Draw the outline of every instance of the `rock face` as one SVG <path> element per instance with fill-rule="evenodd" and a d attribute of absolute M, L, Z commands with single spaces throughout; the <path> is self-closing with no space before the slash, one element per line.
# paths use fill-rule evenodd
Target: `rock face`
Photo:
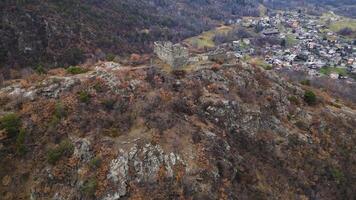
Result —
<path fill-rule="evenodd" d="M 179 164 L 183 164 L 183 162 L 179 155 L 175 155 L 174 153 L 168 153 L 167 155 L 159 145 L 146 144 L 142 147 L 135 145 L 127 152 L 121 149 L 118 158 L 111 161 L 109 173 L 108 173 L 107 177 L 112 183 L 116 189 L 113 194 L 110 194 L 103 198 L 105 200 L 114 200 L 126 195 L 127 193 L 127 188 L 130 181 L 133 181 L 137 183 L 146 182 L 154 184 L 157 184 L 160 169 L 166 171 L 166 175 L 169 179 L 173 177 L 173 168 Z"/>
<path fill-rule="evenodd" d="M 130 70 L 111 64 L 104 63 L 92 67 L 93 71 L 78 75 L 61 77 L 54 81 L 52 77 L 47 77 L 24 88 L 18 81 L 0 90 L 0 136 L 6 134 L 4 139 L 0 139 L 0 194 L 8 199 L 97 199 L 106 200 L 129 199 L 310 199 L 355 199 L 355 174 L 356 114 L 353 101 L 347 105 L 339 98 L 337 106 L 334 99 L 325 92 L 286 81 L 273 72 L 246 64 L 229 65 L 218 69 L 203 68 L 178 77 L 153 67 Z M 319 99 L 315 105 L 308 105 L 303 99 L 305 90 L 313 90 Z M 6 137 L 9 124 L 18 124 L 22 126 L 9 131 L 18 132 L 14 137 Z M 34 99 L 22 98 L 24 94 L 35 91 Z M 17 102 L 16 94 L 23 101 Z M 17 118 L 7 113 L 16 113 Z"/>
<path fill-rule="evenodd" d="M 187 63 L 189 58 L 189 54 L 188 49 L 179 44 L 174 44 L 171 42 L 155 42 L 154 47 L 154 51 L 159 58 L 171 66 L 175 69 L 179 68 L 183 66 Z"/>

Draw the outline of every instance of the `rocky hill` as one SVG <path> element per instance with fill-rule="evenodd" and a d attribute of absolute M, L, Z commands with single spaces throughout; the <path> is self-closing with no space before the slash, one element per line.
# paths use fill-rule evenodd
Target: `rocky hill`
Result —
<path fill-rule="evenodd" d="M 38 67 L 42 65 L 49 67 L 74 65 L 88 58 L 102 58 L 109 54 L 124 54 L 150 52 L 153 41 L 164 39 L 176 41 L 181 40 L 211 28 L 227 18 L 235 18 L 242 15 L 258 15 L 258 9 L 254 0 L 226 0 L 222 1 L 210 0 L 199 1 L 195 0 L 92 0 L 60 0 L 23 0 L 19 1 L 3 0 L 0 3 L 0 71 L 9 68 Z"/>
<path fill-rule="evenodd" d="M 1 199 L 101 199 L 105 200 L 124 199 L 355 199 L 356 148 L 356 113 L 354 104 L 346 106 L 341 99 L 335 100 L 324 92 L 309 87 L 291 83 L 272 72 L 259 67 L 242 63 L 223 66 L 214 66 L 188 72 L 180 71 L 166 72 L 157 67 L 126 67 L 113 63 L 99 63 L 87 69 L 77 68 L 50 71 L 48 75 L 34 75 L 22 80 L 6 82 L 0 93 L 0 193 Z"/>

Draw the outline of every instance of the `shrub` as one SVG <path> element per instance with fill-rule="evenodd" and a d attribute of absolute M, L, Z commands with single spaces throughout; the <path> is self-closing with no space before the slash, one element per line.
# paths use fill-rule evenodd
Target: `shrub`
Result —
<path fill-rule="evenodd" d="M 94 178 L 90 178 L 89 180 L 85 181 L 83 185 L 82 185 L 80 189 L 83 194 L 87 196 L 91 196 L 95 195 L 95 192 L 97 188 L 97 180 Z"/>
<path fill-rule="evenodd" d="M 315 104 L 317 99 L 315 93 L 311 91 L 306 91 L 304 95 L 304 101 L 306 102 L 310 105 L 311 105 Z"/>
<path fill-rule="evenodd" d="M 104 88 L 105 89 L 102 84 L 103 83 L 98 83 L 100 82 L 96 83 L 95 83 L 93 87 L 94 88 L 96 92 L 104 92 Z"/>
<path fill-rule="evenodd" d="M 333 167 L 330 170 L 331 176 L 334 181 L 338 184 L 339 184 L 345 181 L 345 176 L 343 172 L 337 168 Z"/>
<path fill-rule="evenodd" d="M 338 30 L 338 34 L 339 34 L 343 36 L 349 36 L 353 34 L 354 32 L 351 28 L 347 27 L 344 28 L 339 31 Z"/>
<path fill-rule="evenodd" d="M 182 113 L 190 115 L 194 114 L 193 113 L 193 112 L 188 103 L 185 99 L 181 98 L 179 98 L 175 99 L 172 103 L 172 107 L 174 111 L 174 112 L 178 113 Z"/>
<path fill-rule="evenodd" d="M 115 99 L 109 98 L 110 99 L 106 99 L 101 102 L 104 107 L 109 110 L 115 109 L 114 108 L 116 101 Z"/>
<path fill-rule="evenodd" d="M 45 74 L 46 72 L 46 71 L 43 66 L 39 64 L 39 65 L 36 66 L 35 71 L 36 73 L 42 75 L 40 74 Z"/>
<path fill-rule="evenodd" d="M 181 79 L 185 77 L 187 73 L 185 70 L 173 70 L 172 73 L 177 79 Z"/>
<path fill-rule="evenodd" d="M 96 169 L 101 165 L 102 159 L 100 157 L 96 157 L 94 158 L 89 161 L 89 165 L 92 169 Z"/>
<path fill-rule="evenodd" d="M 271 65 L 266 65 L 264 66 L 263 66 L 265 70 L 272 70 L 273 68 L 273 66 Z"/>
<path fill-rule="evenodd" d="M 8 136 L 13 137 L 17 136 L 18 132 L 19 134 L 21 124 L 21 120 L 20 120 L 19 116 L 13 113 L 3 116 L 0 120 L 0 129 L 4 129 L 7 133 Z"/>
<path fill-rule="evenodd" d="M 63 105 L 59 102 L 57 102 L 55 106 L 55 109 L 51 120 L 49 124 L 49 128 L 53 130 L 60 122 L 62 118 L 66 116 L 66 114 L 67 114 L 65 109 Z"/>
<path fill-rule="evenodd" d="M 121 134 L 120 130 L 118 128 L 112 127 L 113 128 L 105 129 L 103 132 L 105 136 L 106 136 L 115 138 L 120 136 Z"/>
<path fill-rule="evenodd" d="M 299 102 L 297 97 L 295 96 L 290 96 L 289 98 L 288 96 L 288 100 L 292 103 L 296 105 L 299 105 Z"/>
<path fill-rule="evenodd" d="M 62 60 L 63 63 L 67 65 L 76 65 L 82 62 L 85 58 L 84 53 L 81 49 L 77 48 L 71 48 L 64 52 L 64 53 L 61 60 Z"/>
<path fill-rule="evenodd" d="M 21 129 L 18 134 L 16 140 L 16 153 L 19 155 L 24 155 L 27 151 L 27 149 L 24 143 L 25 143 L 26 132 L 22 129 Z"/>
<path fill-rule="evenodd" d="M 310 80 L 302 80 L 300 83 L 303 85 L 311 86 L 310 85 Z"/>
<path fill-rule="evenodd" d="M 109 61 L 114 61 L 116 56 L 114 54 L 110 53 L 109 52 L 106 56 L 106 60 Z"/>
<path fill-rule="evenodd" d="M 75 75 L 85 73 L 87 72 L 87 70 L 77 66 L 71 66 L 66 69 L 67 73 L 69 73 L 73 75 Z"/>
<path fill-rule="evenodd" d="M 86 91 L 81 91 L 78 96 L 78 98 L 81 102 L 86 103 L 88 103 L 89 102 L 91 97 L 89 93 Z"/>
<path fill-rule="evenodd" d="M 303 142 L 299 139 L 297 135 L 293 134 L 292 134 L 288 136 L 288 145 L 293 146 L 291 147 L 295 147 L 303 145 Z"/>
<path fill-rule="evenodd" d="M 298 128 L 302 130 L 307 131 L 309 130 L 309 128 L 308 124 L 307 124 L 304 122 L 300 120 L 295 123 L 295 124 Z"/>
<path fill-rule="evenodd" d="M 66 116 L 67 112 L 66 114 L 66 110 L 62 103 L 58 102 L 57 102 L 55 106 L 55 109 L 54 116 L 60 119 Z"/>
<path fill-rule="evenodd" d="M 67 140 L 63 140 L 58 146 L 54 148 L 49 150 L 47 155 L 47 159 L 50 164 L 55 164 L 58 160 L 64 156 L 68 156 L 72 154 L 74 150 L 74 145 L 70 142 L 72 141 Z"/>

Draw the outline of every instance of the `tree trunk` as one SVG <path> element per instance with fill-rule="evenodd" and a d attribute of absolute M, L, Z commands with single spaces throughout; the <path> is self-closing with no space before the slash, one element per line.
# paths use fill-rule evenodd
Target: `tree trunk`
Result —
<path fill-rule="evenodd" d="M 3 74 L 0 74 L 0 87 L 2 87 L 4 82 L 4 78 Z"/>

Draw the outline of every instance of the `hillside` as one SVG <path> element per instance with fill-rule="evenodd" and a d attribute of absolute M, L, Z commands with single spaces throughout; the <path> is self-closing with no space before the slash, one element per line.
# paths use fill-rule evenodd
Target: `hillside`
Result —
<path fill-rule="evenodd" d="M 344 16 L 354 18 L 356 18 L 356 0 L 263 0 L 264 4 L 269 7 L 276 9 L 280 9 L 301 7 L 309 7 L 311 13 L 317 13 L 321 11 L 322 10 L 332 10 L 338 14 Z"/>
<path fill-rule="evenodd" d="M 334 99 L 324 92 L 310 87 L 288 82 L 271 71 L 266 71 L 262 67 L 240 63 L 220 67 L 214 66 L 188 72 L 180 71 L 166 72 L 157 67 L 140 66 L 136 68 L 121 66 L 115 63 L 99 63 L 84 70 L 52 70 L 46 75 L 34 75 L 23 80 L 8 81 L 0 91 L 0 126 L 2 130 L 0 136 L 0 194 L 3 199 L 88 199 L 103 199 L 107 200 L 122 199 L 354 199 L 356 168 L 355 147 L 356 113 L 354 104 L 345 105 L 341 99 Z"/>
<path fill-rule="evenodd" d="M 33 0 L 15 1 L 7 0 L 0 2 L 0 69 L 31 67 L 35 68 L 41 65 L 47 67 L 74 65 L 88 58 L 95 59 L 104 57 L 109 54 L 120 55 L 126 55 L 132 53 L 150 52 L 153 41 L 162 39 L 176 41 L 192 36 L 217 25 L 227 18 L 235 18 L 242 15 L 259 15 L 253 0 L 226 0 L 222 1 L 210 0 L 197 1 L 189 0 L 181 0 L 177 1 L 171 0 L 92 0 L 88 1 L 80 0 L 67 0 L 63 1 L 51 0 Z"/>

